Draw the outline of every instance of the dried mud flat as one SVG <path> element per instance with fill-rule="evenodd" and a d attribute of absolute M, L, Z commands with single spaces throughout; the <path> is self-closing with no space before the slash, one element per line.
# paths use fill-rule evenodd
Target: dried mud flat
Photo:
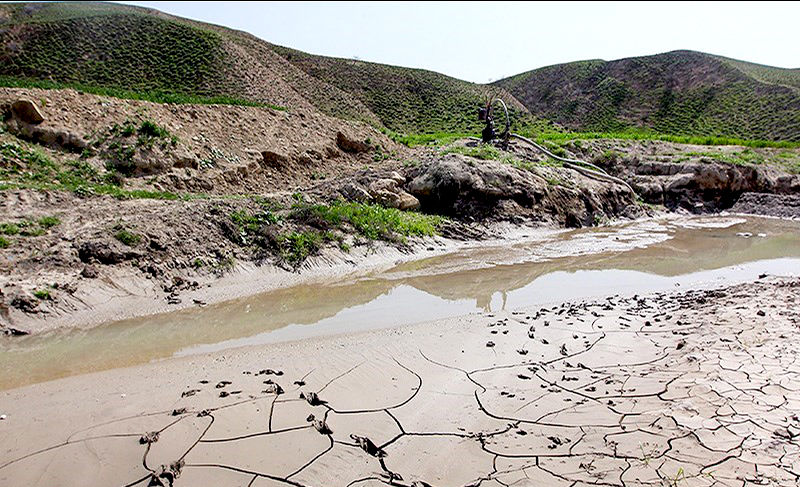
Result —
<path fill-rule="evenodd" d="M 772 278 L 726 288 L 599 299 L 504 313 L 473 315 L 390 330 L 291 343 L 181 359 L 55 381 L 4 392 L 0 397 L 0 412 L 8 415 L 0 424 L 0 484 L 4 485 L 347 486 L 563 486 L 691 486 L 797 485 L 800 474 L 800 363 L 798 357 L 800 279 Z"/>

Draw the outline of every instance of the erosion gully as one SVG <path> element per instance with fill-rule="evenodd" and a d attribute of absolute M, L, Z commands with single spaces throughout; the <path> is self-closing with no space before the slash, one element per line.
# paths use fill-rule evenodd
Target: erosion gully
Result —
<path fill-rule="evenodd" d="M 128 366 L 178 356 L 222 351 L 230 348 L 403 325 L 483 311 L 494 311 L 588 297 L 618 294 L 627 295 L 692 287 L 714 286 L 757 279 L 763 275 L 800 275 L 800 222 L 753 217 L 725 216 L 698 217 L 673 216 L 572 231 L 532 233 L 523 243 L 499 247 L 477 247 L 406 263 L 387 270 L 335 283 L 297 286 L 205 307 L 114 322 L 86 330 L 62 330 L 34 336 L 0 339 L 0 390 L 73 375 Z"/>

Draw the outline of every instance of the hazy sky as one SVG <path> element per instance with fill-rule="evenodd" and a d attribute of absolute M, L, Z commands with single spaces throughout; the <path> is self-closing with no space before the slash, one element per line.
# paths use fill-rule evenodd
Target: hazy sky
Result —
<path fill-rule="evenodd" d="M 172 14 L 243 30 L 270 42 L 312 53 L 428 69 L 466 80 L 483 83 L 540 67 L 565 62 L 597 58 L 609 60 L 681 49 L 697 50 L 763 64 L 800 69 L 800 2 L 677 2 L 673 3 L 591 2 L 494 3 L 490 2 L 393 3 L 321 2 L 125 2 L 152 7 Z"/>

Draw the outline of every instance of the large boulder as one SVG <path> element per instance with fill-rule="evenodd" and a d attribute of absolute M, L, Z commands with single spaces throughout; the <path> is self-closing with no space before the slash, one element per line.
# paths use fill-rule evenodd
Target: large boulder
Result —
<path fill-rule="evenodd" d="M 352 153 L 362 153 L 370 150 L 370 146 L 364 142 L 359 140 L 341 131 L 337 133 L 336 139 L 336 143 L 339 148 L 345 152 Z"/>
<path fill-rule="evenodd" d="M 44 117 L 36 105 L 32 101 L 25 99 L 21 99 L 14 102 L 11 106 L 12 114 L 19 120 L 25 123 L 34 125 L 42 123 L 44 121 Z"/>
<path fill-rule="evenodd" d="M 405 180 L 398 173 L 394 172 L 387 178 L 378 179 L 369 184 L 368 192 L 373 199 L 384 206 L 404 210 L 415 210 L 420 207 L 420 203 L 418 199 L 405 191 L 399 186 L 398 181 Z"/>

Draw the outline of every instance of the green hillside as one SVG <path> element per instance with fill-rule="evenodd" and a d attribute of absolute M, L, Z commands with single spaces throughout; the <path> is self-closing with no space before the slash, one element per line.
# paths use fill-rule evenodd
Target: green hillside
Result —
<path fill-rule="evenodd" d="M 159 101 L 192 96 L 238 103 L 265 103 L 289 108 L 313 107 L 327 114 L 344 118 L 361 120 L 399 132 L 417 133 L 477 131 L 476 110 L 496 88 L 469 83 L 432 72 L 307 54 L 268 43 L 242 32 L 170 16 L 153 10 L 103 3 L 34 3 L 0 5 L 3 22 L 0 76 L 5 76 L 4 85 L 47 82 L 46 86 L 68 85 L 125 95 L 126 91 Z M 519 121 L 530 123 L 524 107 L 505 94 Z"/>
<path fill-rule="evenodd" d="M 507 89 L 533 113 L 553 120 L 574 130 L 593 131 L 618 131 L 634 128 L 648 128 L 664 134 L 712 136 L 775 140 L 800 140 L 800 95 L 798 71 L 756 65 L 691 51 L 676 51 L 670 53 L 611 61 L 592 60 L 545 67 L 498 81 L 494 85 Z"/>
<path fill-rule="evenodd" d="M 263 104 L 290 109 L 317 110 L 336 117 L 364 121 L 383 129 L 410 134 L 478 132 L 476 109 L 491 95 L 500 94 L 513 111 L 517 129 L 556 131 L 551 121 L 572 131 L 623 132 L 647 130 L 661 134 L 800 141 L 800 70 L 774 68 L 686 50 L 614 61 L 591 60 L 546 67 L 486 85 L 470 83 L 430 71 L 314 55 L 271 44 L 244 32 L 176 17 L 150 9 L 105 3 L 0 3 L 0 86 L 73 87 L 96 93 L 157 101 L 250 104 Z"/>

